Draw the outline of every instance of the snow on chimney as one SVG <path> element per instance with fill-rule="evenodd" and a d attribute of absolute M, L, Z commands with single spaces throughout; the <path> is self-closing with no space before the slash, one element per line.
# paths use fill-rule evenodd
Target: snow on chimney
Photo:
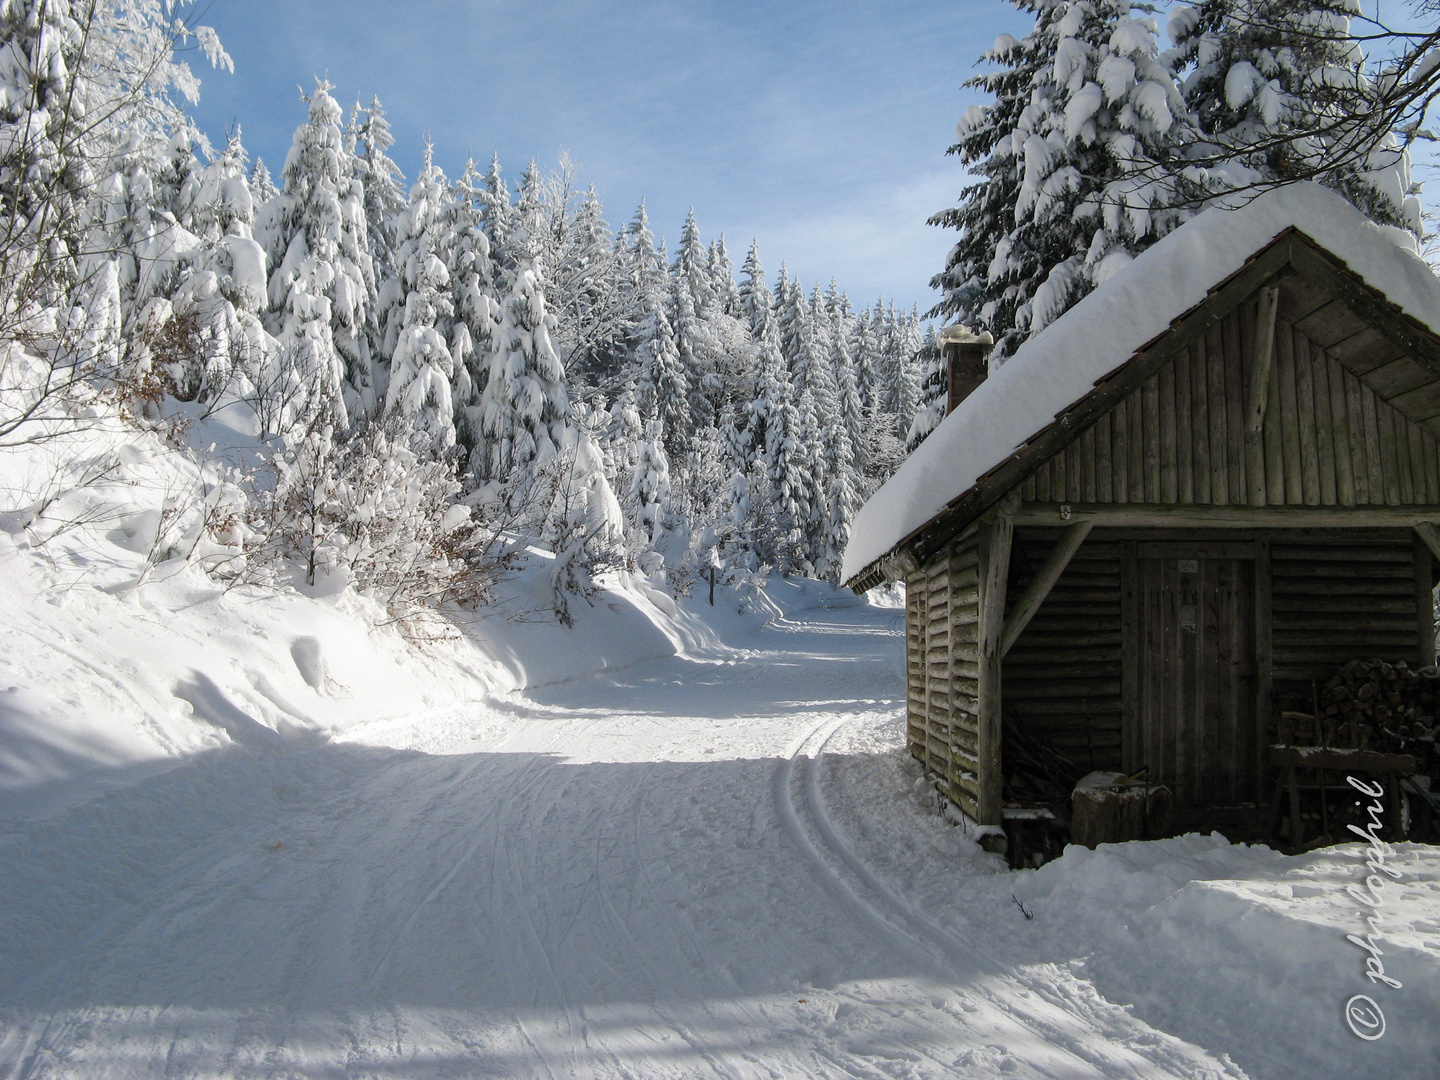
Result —
<path fill-rule="evenodd" d="M 987 358 L 993 343 L 993 337 L 988 331 L 976 334 L 960 323 L 941 329 L 939 336 L 939 343 L 947 362 L 949 377 L 948 415 L 985 380 L 987 373 Z"/>

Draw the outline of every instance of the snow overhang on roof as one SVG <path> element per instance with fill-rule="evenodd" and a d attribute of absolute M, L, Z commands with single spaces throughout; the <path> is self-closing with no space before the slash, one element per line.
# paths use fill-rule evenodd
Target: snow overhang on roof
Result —
<path fill-rule="evenodd" d="M 1152 246 L 1055 322 L 1025 344 L 952 412 L 856 514 L 840 577 L 852 586 L 899 573 L 900 565 L 885 573 L 883 560 L 894 559 L 912 537 L 1151 342 L 1164 335 L 1174 322 L 1205 302 L 1212 289 L 1241 270 L 1249 260 L 1289 230 L 1297 230 L 1342 259 L 1349 270 L 1403 312 L 1428 327 L 1440 324 L 1440 281 L 1419 256 L 1411 233 L 1374 223 L 1335 192 L 1307 182 L 1268 192 L 1236 208 L 1210 208 Z"/>

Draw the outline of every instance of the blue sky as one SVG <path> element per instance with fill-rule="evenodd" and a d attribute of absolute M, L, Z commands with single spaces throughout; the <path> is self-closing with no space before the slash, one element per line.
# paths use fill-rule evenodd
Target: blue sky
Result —
<path fill-rule="evenodd" d="M 674 242 L 690 205 L 707 240 L 722 231 L 738 267 L 754 235 L 771 281 L 783 258 L 808 286 L 834 278 L 862 305 L 881 295 L 926 309 L 935 298 L 927 283 L 954 237 L 923 222 L 952 201 L 965 180 L 959 162 L 945 156 L 957 118 L 978 96 L 961 89 L 978 56 L 1002 32 L 1024 35 L 1030 22 L 1003 0 L 890 0 L 882 3 L 542 2 L 538 0 L 213 0 L 199 21 L 215 27 L 236 65 L 235 75 L 195 68 L 204 82 L 197 120 L 217 144 L 232 120 L 242 123 L 246 147 L 277 171 L 304 111 L 297 88 L 327 75 L 342 106 L 378 93 L 398 137 L 392 156 L 413 177 L 427 132 L 439 163 L 454 176 L 469 152 L 486 161 L 494 151 L 513 180 L 532 156 L 548 168 L 563 149 L 580 167 L 580 180 L 596 185 L 612 227 L 625 222 L 645 195 L 654 230 Z"/>

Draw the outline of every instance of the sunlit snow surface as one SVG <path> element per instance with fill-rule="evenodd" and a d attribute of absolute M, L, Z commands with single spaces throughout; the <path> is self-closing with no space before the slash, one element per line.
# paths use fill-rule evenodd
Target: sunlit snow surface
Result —
<path fill-rule="evenodd" d="M 1200 837 L 1074 853 L 1043 871 L 1011 874 L 940 817 L 902 745 L 902 614 L 811 582 L 775 582 L 765 617 L 693 598 L 676 605 L 639 582 L 613 582 L 571 632 L 535 616 L 490 622 L 467 662 L 455 647 L 417 658 L 334 597 L 228 595 L 185 573 L 126 592 L 124 557 L 57 592 L 68 564 L 0 540 L 0 753 L 9 764 L 0 827 L 0 1076 L 10 1077 L 1278 1077 L 1435 1074 L 1440 861 L 1428 848 L 1402 851 L 1406 880 L 1393 891 L 1393 969 L 1407 986 L 1382 995 L 1391 1029 L 1382 1042 L 1362 1045 L 1341 1028 L 1340 1002 L 1364 988 L 1346 884 L 1362 880 L 1362 864 L 1343 850 L 1293 860 Z"/>

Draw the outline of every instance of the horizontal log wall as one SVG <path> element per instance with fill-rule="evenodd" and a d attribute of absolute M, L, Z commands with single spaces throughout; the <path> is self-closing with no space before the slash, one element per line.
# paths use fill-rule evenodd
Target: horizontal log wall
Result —
<path fill-rule="evenodd" d="M 1421 609 L 1417 603 L 1417 587 L 1416 543 L 1411 531 L 1396 529 L 1347 535 L 1340 533 L 1271 534 L 1273 667 L 1276 690 L 1306 690 L 1312 680 L 1328 680 L 1344 662 L 1375 657 L 1429 665 L 1435 658 L 1422 656 Z M 1429 578 L 1428 558 L 1423 555 L 1422 576 Z"/>
<path fill-rule="evenodd" d="M 1040 608 L 1004 659 L 1002 680 L 1005 711 L 1085 770 L 1121 768 L 1121 702 L 1120 543 L 1092 538 L 1082 544 Z M 1012 563 L 1012 595 L 1017 595 L 1046 558 L 1061 529 L 1016 529 Z"/>
<path fill-rule="evenodd" d="M 976 693 L 977 689 L 978 551 L 974 530 L 950 545 L 907 579 L 907 735 L 910 751 L 934 778 L 938 789 L 974 819 L 978 813 Z"/>
<path fill-rule="evenodd" d="M 1278 320 L 1263 429 L 1258 436 L 1247 435 L 1244 413 L 1251 372 L 1257 303 L 1251 300 L 1232 313 L 1023 483 L 1020 494 L 1028 502 L 1337 506 L 1440 504 L 1440 442 L 1388 403 L 1289 322 Z"/>

